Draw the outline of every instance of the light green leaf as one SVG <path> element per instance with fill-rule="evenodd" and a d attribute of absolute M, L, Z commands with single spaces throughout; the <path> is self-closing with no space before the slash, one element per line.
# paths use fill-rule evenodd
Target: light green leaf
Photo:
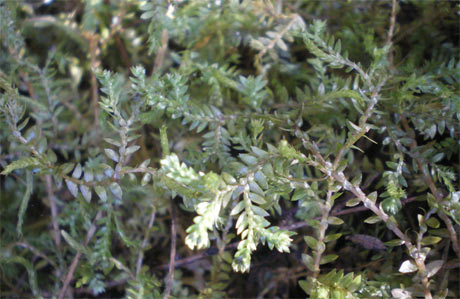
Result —
<path fill-rule="evenodd" d="M 253 166 L 253 165 L 257 164 L 257 158 L 254 157 L 254 156 L 247 154 L 239 154 L 239 158 L 245 163 L 249 166 Z"/>
<path fill-rule="evenodd" d="M 260 204 L 261 205 L 266 203 L 265 199 L 261 196 L 255 193 L 251 192 L 250 194 L 249 192 L 249 199 L 253 202 L 257 204 Z"/>
<path fill-rule="evenodd" d="M 151 178 L 151 174 L 149 173 L 145 173 L 141 181 L 141 186 L 144 186 L 148 184 Z"/>
<path fill-rule="evenodd" d="M 426 236 L 428 237 L 424 237 L 421 242 L 422 245 L 432 245 L 436 244 L 442 240 L 442 238 L 435 236 Z"/>
<path fill-rule="evenodd" d="M 348 207 L 352 207 L 357 205 L 362 201 L 358 198 L 354 198 L 352 199 L 351 199 L 346 202 L 346 206 Z"/>
<path fill-rule="evenodd" d="M 307 244 L 311 249 L 316 250 L 317 248 L 318 241 L 314 238 L 310 236 L 305 236 L 304 239 Z"/>
<path fill-rule="evenodd" d="M 127 155 L 127 156 L 132 154 L 141 148 L 139 147 L 141 146 L 135 145 L 133 146 L 131 146 L 126 149 L 125 155 Z"/>
<path fill-rule="evenodd" d="M 81 177 L 82 172 L 82 168 L 80 163 L 78 163 L 75 168 L 72 174 L 72 177 L 78 179 Z"/>
<path fill-rule="evenodd" d="M 90 254 L 90 250 L 79 242 L 78 242 L 71 237 L 66 231 L 62 230 L 61 229 L 61 234 L 69 245 L 78 252 L 84 253 L 84 254 L 88 255 Z"/>
<path fill-rule="evenodd" d="M 117 198 L 122 199 L 123 192 L 122 189 L 118 183 L 114 182 L 109 186 L 109 187 L 113 195 Z"/>
<path fill-rule="evenodd" d="M 6 175 L 15 170 L 25 168 L 31 166 L 39 166 L 40 164 L 39 160 L 36 158 L 32 157 L 28 157 L 26 158 L 22 158 L 18 160 L 14 161 L 5 167 L 5 168 L 1 173 L 1 174 Z"/>
<path fill-rule="evenodd" d="M 106 202 L 107 200 L 107 194 L 105 188 L 101 186 L 95 186 L 94 189 L 97 195 L 98 195 L 101 200 L 101 201 Z"/>
<path fill-rule="evenodd" d="M 444 263 L 444 261 L 442 260 L 436 260 L 427 264 L 425 269 L 427 274 L 428 279 L 429 278 L 435 275 L 441 268 Z"/>
<path fill-rule="evenodd" d="M 230 214 L 232 216 L 237 215 L 243 210 L 245 206 L 244 205 L 244 201 L 240 201 L 232 210 Z"/>
<path fill-rule="evenodd" d="M 82 195 L 88 203 L 91 201 L 92 194 L 89 187 L 88 187 L 84 185 L 80 185 L 80 190 L 82 194 Z"/>
<path fill-rule="evenodd" d="M 264 217 L 269 216 L 269 213 L 267 212 L 263 209 L 255 205 L 254 205 L 251 207 L 253 211 L 256 215 L 259 215 Z"/>
<path fill-rule="evenodd" d="M 339 256 L 335 254 L 331 254 L 329 255 L 325 255 L 321 257 L 320 261 L 320 265 L 321 265 L 335 261 L 338 257 Z"/>
<path fill-rule="evenodd" d="M 107 148 L 103 150 L 105 151 L 105 152 L 108 157 L 112 160 L 116 162 L 120 161 L 119 160 L 118 155 L 114 150 Z"/>
<path fill-rule="evenodd" d="M 335 234 L 329 234 L 325 236 L 324 241 L 325 243 L 337 240 L 338 239 L 342 236 L 342 233 L 337 233 Z"/>
<path fill-rule="evenodd" d="M 395 239 L 384 243 L 384 245 L 392 247 L 399 246 L 400 246 L 404 244 L 404 241 L 400 239 Z"/>
<path fill-rule="evenodd" d="M 339 218 L 334 216 L 330 216 L 328 219 L 328 223 L 331 225 L 340 225 L 344 223 L 344 221 L 343 220 Z"/>
<path fill-rule="evenodd" d="M 16 228 L 17 234 L 20 237 L 22 237 L 22 232 L 23 218 L 28 206 L 29 200 L 33 190 L 33 176 L 31 171 L 26 171 L 26 189 L 23 196 L 18 214 L 18 220 Z"/>
<path fill-rule="evenodd" d="M 409 273 L 417 271 L 417 267 L 413 261 L 407 260 L 400 265 L 399 272 L 404 273 Z"/>
<path fill-rule="evenodd" d="M 364 220 L 364 222 L 370 224 L 374 224 L 379 222 L 383 220 L 379 217 L 375 215 L 376 216 L 371 216 Z"/>
<path fill-rule="evenodd" d="M 67 184 L 68 189 L 73 196 L 76 197 L 78 196 L 78 188 L 77 184 L 69 180 L 65 180 L 66 186 Z"/>

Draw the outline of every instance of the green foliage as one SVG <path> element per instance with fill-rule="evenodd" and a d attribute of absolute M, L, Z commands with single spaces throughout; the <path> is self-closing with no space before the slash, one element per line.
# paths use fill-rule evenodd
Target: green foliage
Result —
<path fill-rule="evenodd" d="M 49 1 L 45 3 L 0 0 L 0 208 L 0 295 L 7 297 L 125 297 L 129 298 L 194 297 L 205 298 L 248 297 L 372 298 L 377 297 L 458 297 L 460 193 L 458 185 L 460 120 L 458 22 L 454 4 L 444 1 L 247 1 Z"/>

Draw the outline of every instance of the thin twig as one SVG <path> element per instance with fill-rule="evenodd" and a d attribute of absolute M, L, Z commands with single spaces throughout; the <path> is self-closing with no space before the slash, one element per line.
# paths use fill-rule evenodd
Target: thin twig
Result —
<path fill-rule="evenodd" d="M 159 72 L 163 64 L 166 51 L 168 46 L 169 36 L 167 29 L 163 29 L 161 42 L 162 44 L 160 48 L 159 49 L 154 62 L 154 66 L 152 74 L 154 74 L 157 72 Z"/>
<path fill-rule="evenodd" d="M 154 207 L 152 207 L 152 212 L 150 216 L 150 218 L 147 229 L 146 229 L 144 237 L 139 254 L 137 262 L 136 271 L 136 277 L 138 277 L 142 266 L 144 254 L 144 249 L 146 246 L 150 235 L 150 231 L 152 227 L 155 220 L 156 211 Z"/>
<path fill-rule="evenodd" d="M 392 9 L 390 21 L 390 25 L 387 37 L 385 44 L 387 45 L 392 42 L 393 37 L 394 33 L 394 30 L 396 22 L 396 14 L 397 0 L 392 0 Z M 393 69 L 393 60 L 394 56 L 393 53 L 393 49 L 390 49 L 388 54 L 389 64 L 391 69 Z"/>
<path fill-rule="evenodd" d="M 60 252 L 61 236 L 60 237 L 59 227 L 57 219 L 58 217 L 56 201 L 53 191 L 51 175 L 47 174 L 48 175 L 45 175 L 46 186 L 51 212 L 51 218 L 53 230 L 53 236 L 56 246 L 58 252 Z"/>
<path fill-rule="evenodd" d="M 294 14 L 288 24 L 284 27 L 282 31 L 281 31 L 276 35 L 274 39 L 269 42 L 257 55 L 257 59 L 260 60 L 267 51 L 275 46 L 278 41 L 286 34 L 300 17 L 299 15 L 295 14 Z"/>
<path fill-rule="evenodd" d="M 77 267 L 82 254 L 81 252 L 78 252 L 75 256 L 67 273 L 65 277 L 64 283 L 61 289 L 58 297 L 59 299 L 63 299 L 66 293 L 71 281 L 72 281 L 74 273 Z M 92 225 L 88 231 L 85 238 L 84 245 L 86 246 L 94 235 L 96 231 L 97 225 L 97 221 L 103 216 L 103 212 L 99 211 L 93 221 Z"/>
<path fill-rule="evenodd" d="M 99 36 L 91 32 L 87 32 L 83 32 L 83 36 L 87 39 L 89 43 L 90 59 L 90 65 L 92 70 L 96 70 L 99 66 L 101 62 L 97 59 L 100 53 L 100 50 L 98 46 L 99 40 Z M 94 72 L 95 71 L 91 71 L 91 77 L 90 81 L 91 89 L 91 103 L 93 111 L 94 117 L 94 126 L 97 130 L 99 122 L 98 85 L 96 76 Z"/>
<path fill-rule="evenodd" d="M 47 256 L 36 248 L 28 243 L 24 241 L 20 242 L 18 242 L 14 243 L 14 245 L 19 247 L 23 247 L 29 250 L 35 254 L 35 255 L 40 257 L 47 261 L 51 266 L 58 270 L 58 265 L 52 260 Z"/>
<path fill-rule="evenodd" d="M 124 64 L 127 69 L 130 69 L 131 65 L 131 63 L 127 52 L 118 34 L 114 36 L 114 38 L 115 42 L 120 53 Z"/>
<path fill-rule="evenodd" d="M 169 269 L 166 288 L 164 298 L 167 299 L 169 298 L 172 286 L 174 276 L 175 266 L 176 244 L 176 224 L 174 204 L 172 200 L 171 201 L 171 245 L 170 254 Z"/>
<path fill-rule="evenodd" d="M 329 177 L 328 182 L 327 196 L 324 204 L 321 204 L 321 213 L 322 211 L 321 220 L 321 226 L 317 232 L 317 243 L 315 255 L 313 274 L 314 277 L 317 278 L 320 272 L 320 263 L 322 255 L 325 249 L 323 246 L 323 242 L 328 228 L 328 222 L 329 216 L 332 206 L 332 194 L 333 196 L 332 186 L 335 180 L 331 177 Z"/>
<path fill-rule="evenodd" d="M 389 44 L 392 40 L 394 33 L 394 29 L 396 21 L 396 12 L 397 0 L 392 0 L 392 9 L 390 21 L 390 26 L 388 32 L 387 38 L 385 44 Z"/>
<path fill-rule="evenodd" d="M 431 176 L 427 171 L 422 162 L 420 155 L 414 155 L 413 157 L 415 160 L 418 167 L 422 173 L 422 176 L 425 182 L 428 186 L 431 192 L 439 204 L 442 202 L 443 198 L 442 192 L 438 190 Z M 446 225 L 450 238 L 452 242 L 452 247 L 456 253 L 456 254 L 460 261 L 460 250 L 458 242 L 458 237 L 455 229 L 450 219 L 442 210 L 438 209 L 437 212 L 438 215 L 443 221 Z M 404 129 L 412 140 L 410 146 L 411 150 L 415 151 L 418 147 L 415 136 L 415 132 L 410 127 L 406 118 L 404 115 L 401 115 L 401 122 Z"/>

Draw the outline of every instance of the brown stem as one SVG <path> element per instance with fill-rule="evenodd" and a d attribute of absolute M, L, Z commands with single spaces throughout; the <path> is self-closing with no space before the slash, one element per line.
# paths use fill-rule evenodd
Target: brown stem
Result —
<path fill-rule="evenodd" d="M 56 246 L 58 252 L 60 252 L 60 247 L 61 239 L 59 229 L 58 220 L 57 222 L 58 215 L 55 197 L 53 192 L 52 181 L 51 175 L 47 174 L 46 176 L 45 174 L 46 186 L 51 212 L 51 216 L 53 231 L 53 236 Z"/>
<path fill-rule="evenodd" d="M 98 58 L 100 50 L 98 46 L 99 36 L 91 32 L 84 32 L 83 35 L 89 42 L 90 59 L 90 63 L 92 70 L 96 70 L 99 66 L 100 62 Z M 98 92 L 98 85 L 96 76 L 94 72 L 95 71 L 91 71 L 91 78 L 90 82 L 91 86 L 91 103 L 93 111 L 94 117 L 94 126 L 98 129 L 99 119 L 99 115 Z"/>
<path fill-rule="evenodd" d="M 143 261 L 144 253 L 144 249 L 146 246 L 149 238 L 150 232 L 151 229 L 155 220 L 155 217 L 156 211 L 154 207 L 152 209 L 152 214 L 151 212 L 150 218 L 147 229 L 146 229 L 144 237 L 139 254 L 137 262 L 136 271 L 136 277 L 138 277 L 139 276 Z"/>
<path fill-rule="evenodd" d="M 353 193 L 365 206 L 386 223 L 387 227 L 399 238 L 400 238 L 410 253 L 413 249 L 413 245 L 409 238 L 400 230 L 396 223 L 390 219 L 390 217 L 367 196 L 361 189 L 361 188 L 350 183 L 343 173 L 344 172 L 339 172 L 334 169 L 329 175 L 342 185 L 344 189 Z M 424 261 L 421 257 L 417 256 L 414 260 L 420 274 L 423 274 L 422 282 L 424 289 L 425 298 L 431 299 L 432 297 L 429 287 L 429 280 L 425 273 L 425 266 Z M 311 150 L 313 154 L 320 163 L 322 167 L 321 172 L 327 173 L 331 171 L 328 167 L 329 162 L 326 162 L 319 151 L 317 145 L 307 140 L 304 140 Z M 417 251 L 420 252 L 420 247 Z"/>
<path fill-rule="evenodd" d="M 54 261 L 49 258 L 43 253 L 41 252 L 36 248 L 28 243 L 24 241 L 22 242 L 18 242 L 14 243 L 15 246 L 22 247 L 26 248 L 35 254 L 35 255 L 40 257 L 47 261 L 49 264 L 57 270 L 58 270 L 58 266 Z"/>
<path fill-rule="evenodd" d="M 67 273 L 65 277 L 64 283 L 61 289 L 59 294 L 58 299 L 63 299 L 66 293 L 71 281 L 72 281 L 74 273 L 77 267 L 82 254 L 81 252 L 78 252 L 75 256 Z M 96 231 L 97 225 L 97 221 L 103 216 L 103 212 L 99 211 L 93 221 L 92 225 L 88 231 L 85 238 L 84 245 L 86 246 L 94 235 Z"/>
<path fill-rule="evenodd" d="M 438 190 L 431 176 L 427 171 L 423 164 L 421 159 L 419 155 L 413 155 L 418 167 L 422 173 L 423 178 L 425 182 L 428 186 L 430 190 L 438 204 L 441 204 L 443 197 L 442 192 Z M 451 221 L 447 215 L 441 210 L 437 208 L 437 214 L 446 225 L 450 238 L 452 242 L 452 246 L 460 261 L 460 250 L 458 242 L 458 237 L 455 229 Z M 401 115 L 401 122 L 404 129 L 412 139 L 410 147 L 413 152 L 417 147 L 417 143 L 415 137 L 415 133 L 409 125 L 408 121 L 404 115 Z"/>
<path fill-rule="evenodd" d="M 169 269 L 168 273 L 167 282 L 164 298 L 167 299 L 169 298 L 172 286 L 174 276 L 175 266 L 176 244 L 176 224 L 174 204 L 172 200 L 171 201 L 171 245 L 170 254 Z"/>
<path fill-rule="evenodd" d="M 167 30 L 163 29 L 162 33 L 162 37 L 161 41 L 162 45 L 159 49 L 154 62 L 154 66 L 152 74 L 154 74 L 160 70 L 163 64 L 165 55 L 168 45 L 169 35 Z"/>
<path fill-rule="evenodd" d="M 392 9 L 390 21 L 390 26 L 388 32 L 387 38 L 385 44 L 389 44 L 392 40 L 394 32 L 394 29 L 396 21 L 396 12 L 397 0 L 392 0 Z"/>
<path fill-rule="evenodd" d="M 130 69 L 131 65 L 131 63 L 129 57 L 125 48 L 118 34 L 117 33 L 114 37 L 115 42 L 119 50 L 124 64 L 127 69 Z"/>
<path fill-rule="evenodd" d="M 318 235 L 314 265 L 314 278 L 318 277 L 320 270 L 319 266 L 322 254 L 325 249 L 323 241 L 328 227 L 328 219 L 332 204 L 332 195 L 333 193 L 331 189 L 333 182 L 332 178 L 329 178 L 328 183 L 328 188 L 326 202 L 321 205 L 322 214 L 321 219 L 321 226 Z"/>

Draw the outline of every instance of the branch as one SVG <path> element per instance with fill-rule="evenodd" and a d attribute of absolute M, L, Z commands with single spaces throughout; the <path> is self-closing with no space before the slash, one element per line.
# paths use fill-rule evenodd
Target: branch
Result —
<path fill-rule="evenodd" d="M 428 187 L 438 203 L 441 204 L 443 197 L 442 193 L 437 188 L 430 174 L 426 170 L 419 155 L 413 155 L 418 167 L 422 173 L 423 178 Z M 459 260 L 460 260 L 460 250 L 458 242 L 458 237 L 455 229 L 451 221 L 447 215 L 439 209 L 437 209 L 437 214 L 443 221 L 446 225 L 450 238 L 452 242 L 452 247 L 456 253 Z M 401 114 L 401 122 L 404 129 L 412 139 L 410 146 L 411 150 L 415 151 L 417 147 L 417 144 L 415 136 L 415 132 L 411 129 L 405 116 Z"/>
<path fill-rule="evenodd" d="M 164 298 L 167 299 L 169 298 L 172 286 L 174 275 L 175 266 L 176 244 L 176 224 L 174 204 L 172 200 L 171 201 L 171 245 L 170 254 L 169 269 L 166 288 Z"/>
<path fill-rule="evenodd" d="M 162 38 L 161 43 L 162 41 L 162 45 L 159 49 L 154 62 L 154 66 L 152 74 L 154 74 L 160 70 L 163 64 L 165 55 L 168 45 L 169 35 L 167 30 L 165 29 L 163 29 L 162 34 Z"/>
<path fill-rule="evenodd" d="M 150 218 L 147 229 L 146 229 L 144 237 L 139 254 L 137 262 L 136 271 L 136 277 L 138 277 L 139 276 L 143 261 L 144 253 L 144 249 L 146 246 L 150 235 L 150 231 L 153 225 L 155 218 L 156 211 L 154 207 L 152 207 L 152 212 L 150 216 Z"/>
<path fill-rule="evenodd" d="M 77 267 L 82 254 L 81 252 L 77 252 L 65 277 L 65 280 L 59 294 L 58 299 L 63 299 L 67 291 L 67 289 L 70 283 L 73 278 L 74 273 Z M 100 211 L 99 211 L 96 216 L 91 227 L 90 227 L 85 238 L 84 245 L 86 246 L 94 235 L 96 231 L 97 226 L 97 221 L 102 218 L 104 212 Z"/>
<path fill-rule="evenodd" d="M 52 225 L 53 229 L 53 237 L 55 241 L 56 247 L 58 252 L 60 252 L 60 247 L 61 239 L 60 235 L 58 222 L 57 220 L 58 216 L 56 202 L 52 186 L 52 180 L 51 175 L 47 174 L 46 176 L 45 174 L 46 187 L 48 195 L 48 199 L 50 204 Z"/>

